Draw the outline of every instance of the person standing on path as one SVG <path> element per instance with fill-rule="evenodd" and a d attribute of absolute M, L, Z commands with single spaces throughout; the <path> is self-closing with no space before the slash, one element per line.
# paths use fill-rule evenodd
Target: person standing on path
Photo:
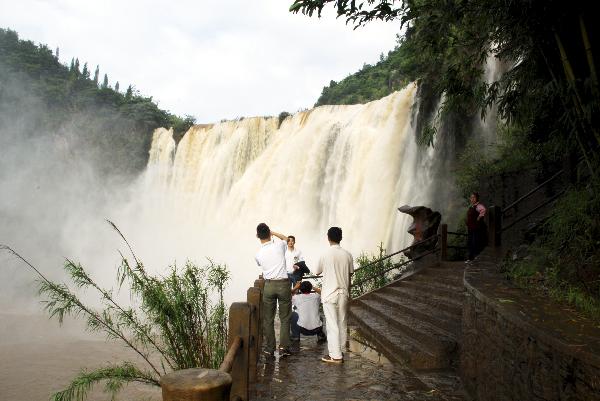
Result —
<path fill-rule="evenodd" d="M 270 230 L 267 224 L 261 222 L 257 227 L 257 237 L 261 244 L 255 258 L 265 281 L 263 296 L 263 329 L 265 344 L 263 352 L 270 356 L 274 356 L 275 346 L 275 338 L 274 321 L 276 309 L 279 305 L 280 333 L 280 348 L 279 353 L 280 357 L 290 355 L 290 333 L 291 299 L 290 282 L 287 274 L 285 256 L 287 237 L 279 233 Z M 273 239 L 272 235 L 280 239 Z"/>
<path fill-rule="evenodd" d="M 468 236 L 468 258 L 466 262 L 469 263 L 478 255 L 485 246 L 487 242 L 486 227 L 484 220 L 486 209 L 484 205 L 479 202 L 479 195 L 477 192 L 473 192 L 470 196 L 469 201 L 470 201 L 470 205 L 467 211 L 466 221 Z"/>
<path fill-rule="evenodd" d="M 299 268 L 295 264 L 304 260 L 302 253 L 299 249 L 295 248 L 295 244 L 296 238 L 292 235 L 287 236 L 287 247 L 285 253 L 286 265 L 288 276 L 291 282 L 291 286 L 294 287 L 297 281 L 295 275 L 292 273 Z"/>
<path fill-rule="evenodd" d="M 326 322 L 326 330 L 328 345 L 328 355 L 322 356 L 321 361 L 332 363 L 343 363 L 343 357 L 342 348 L 346 346 L 347 336 L 347 312 L 349 297 L 350 277 L 354 270 L 352 255 L 340 246 L 342 238 L 342 230 L 338 227 L 330 227 L 327 234 L 330 247 L 321 257 L 314 273 L 323 275 L 323 281 L 321 295 Z"/>

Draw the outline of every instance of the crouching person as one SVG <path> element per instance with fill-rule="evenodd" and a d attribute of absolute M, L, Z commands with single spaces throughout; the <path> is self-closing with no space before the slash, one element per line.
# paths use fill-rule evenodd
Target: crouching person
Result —
<path fill-rule="evenodd" d="M 319 343 L 326 341 L 326 337 L 323 330 L 323 325 L 319 315 L 320 295 L 320 288 L 315 288 L 315 292 L 312 292 L 313 288 L 312 284 L 306 281 L 296 283 L 293 291 L 295 295 L 293 295 L 292 300 L 293 310 L 290 323 L 291 333 L 291 339 L 294 341 L 300 341 L 300 334 L 308 336 L 316 335 Z"/>

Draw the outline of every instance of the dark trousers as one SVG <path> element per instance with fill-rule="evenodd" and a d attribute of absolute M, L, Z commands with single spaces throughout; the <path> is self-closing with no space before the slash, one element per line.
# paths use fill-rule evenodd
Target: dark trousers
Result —
<path fill-rule="evenodd" d="M 297 312 L 292 312 L 290 324 L 291 330 L 291 337 L 295 339 L 299 339 L 301 334 L 308 336 L 317 335 L 320 340 L 325 337 L 322 326 L 316 328 L 311 330 L 306 329 L 298 325 L 299 316 Z"/>
<path fill-rule="evenodd" d="M 476 229 L 468 229 L 468 240 L 467 244 L 468 252 L 468 259 L 472 260 L 484 249 L 487 244 L 487 227 L 484 225 L 482 225 Z"/>
<path fill-rule="evenodd" d="M 286 348 L 290 346 L 290 327 L 291 305 L 291 297 L 290 284 L 289 280 L 280 280 L 276 281 L 266 280 L 265 283 L 263 297 L 263 306 L 264 310 L 263 319 L 263 330 L 265 346 L 265 350 L 270 351 L 275 351 L 275 338 L 274 321 L 276 308 L 279 306 L 279 317 L 281 325 L 280 330 L 280 346 Z"/>
<path fill-rule="evenodd" d="M 474 258 L 477 254 L 477 239 L 476 230 L 469 230 L 468 233 L 468 239 L 467 243 L 468 253 L 468 260 L 473 260 Z"/>

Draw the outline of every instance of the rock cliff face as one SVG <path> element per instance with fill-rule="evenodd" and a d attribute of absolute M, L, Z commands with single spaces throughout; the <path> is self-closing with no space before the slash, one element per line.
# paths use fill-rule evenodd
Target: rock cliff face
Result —
<path fill-rule="evenodd" d="M 414 220 L 407 231 L 410 234 L 414 236 L 413 244 L 420 242 L 429 238 L 433 239 L 425 243 L 419 245 L 403 253 L 408 257 L 412 259 L 422 253 L 435 248 L 439 239 L 433 237 L 437 234 L 438 228 L 441 221 L 441 213 L 432 211 L 431 209 L 424 206 L 417 206 L 413 207 L 405 205 L 397 209 L 402 213 L 412 216 Z"/>

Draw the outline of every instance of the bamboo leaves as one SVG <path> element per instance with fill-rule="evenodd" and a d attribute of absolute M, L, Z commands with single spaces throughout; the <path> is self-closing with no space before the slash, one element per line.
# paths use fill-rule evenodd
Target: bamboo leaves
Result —
<path fill-rule="evenodd" d="M 117 301 L 113 290 L 101 287 L 80 263 L 67 259 L 64 268 L 74 289 L 65 284 L 51 281 L 23 257 L 9 247 L 2 245 L 0 249 L 13 254 L 39 276 L 39 292 L 44 298 L 45 310 L 62 324 L 66 315 L 84 319 L 88 330 L 105 334 L 108 339 L 121 341 L 136 353 L 149 370 L 143 370 L 129 361 L 92 370 L 84 370 L 72 380 L 68 387 L 52 396 L 55 401 L 75 401 L 84 400 L 92 386 L 100 382 L 105 382 L 105 391 L 114 395 L 128 382 L 138 382 L 159 386 L 159 377 L 169 371 L 196 367 L 217 368 L 225 353 L 227 342 L 227 315 L 223 296 L 230 274 L 226 266 L 214 263 L 210 258 L 206 266 L 200 267 L 188 260 L 182 269 L 173 264 L 165 276 L 153 276 L 148 273 L 121 232 L 113 223 L 109 222 L 122 238 L 129 249 L 132 260 L 121 254 L 121 263 L 116 273 L 117 290 L 128 290 L 132 305 L 124 305 Z M 95 294 L 102 307 L 97 309 L 78 295 L 82 291 Z"/>

